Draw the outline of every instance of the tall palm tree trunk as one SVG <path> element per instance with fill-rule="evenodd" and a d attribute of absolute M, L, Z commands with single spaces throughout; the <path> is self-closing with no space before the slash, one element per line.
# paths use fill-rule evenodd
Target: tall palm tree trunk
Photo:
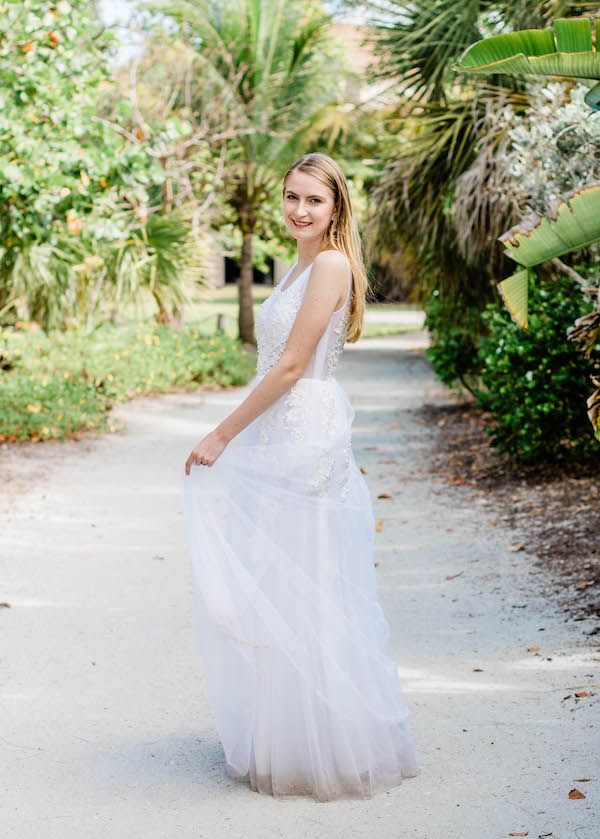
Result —
<path fill-rule="evenodd" d="M 240 262 L 240 276 L 238 286 L 239 296 L 238 327 L 240 341 L 256 345 L 256 341 L 254 333 L 254 321 L 252 287 L 253 274 L 252 251 L 252 225 L 242 224 L 242 246 Z"/>

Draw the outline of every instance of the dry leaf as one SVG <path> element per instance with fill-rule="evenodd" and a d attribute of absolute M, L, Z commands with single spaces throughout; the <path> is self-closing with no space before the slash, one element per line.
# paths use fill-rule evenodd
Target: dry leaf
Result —
<path fill-rule="evenodd" d="M 529 834 L 528 830 L 527 832 L 510 832 L 508 835 L 512 837 L 525 837 L 529 835 Z"/>
<path fill-rule="evenodd" d="M 584 581 L 582 582 L 577 584 L 576 587 L 578 589 L 585 589 L 589 586 L 593 585 L 593 581 Z"/>
<path fill-rule="evenodd" d="M 498 520 L 496 519 L 494 519 L 489 521 L 489 524 L 495 527 L 496 525 L 497 527 Z"/>
<path fill-rule="evenodd" d="M 524 544 L 519 543 L 519 544 L 512 545 L 508 547 L 507 546 L 507 551 L 512 552 L 516 552 L 525 550 L 525 548 Z"/>
<path fill-rule="evenodd" d="M 472 668 L 473 670 L 473 672 L 484 672 L 482 668 L 474 667 L 476 668 Z"/>
<path fill-rule="evenodd" d="M 574 692 L 574 696 L 577 697 L 581 698 L 589 696 L 589 692 L 585 691 Z"/>
<path fill-rule="evenodd" d="M 385 492 L 384 492 L 377 495 L 378 500 L 379 499 L 390 499 L 394 497 L 389 493 Z"/>
<path fill-rule="evenodd" d="M 569 799 L 575 800 L 576 799 L 585 799 L 586 797 L 584 794 L 575 788 L 571 790 L 570 790 L 568 795 Z"/>
<path fill-rule="evenodd" d="M 381 532 L 383 528 L 383 520 L 379 519 L 378 519 L 375 524 L 375 531 L 377 532 Z"/>
<path fill-rule="evenodd" d="M 526 649 L 528 650 L 526 651 L 535 653 L 539 652 L 540 648 L 539 646 L 533 646 Z"/>
<path fill-rule="evenodd" d="M 451 575 L 446 575 L 445 579 L 448 580 L 450 580 L 455 578 L 461 575 L 464 572 L 458 572 L 458 573 Z"/>
<path fill-rule="evenodd" d="M 361 473 L 366 475 L 367 473 L 367 468 L 361 465 L 359 468 L 360 468 Z"/>

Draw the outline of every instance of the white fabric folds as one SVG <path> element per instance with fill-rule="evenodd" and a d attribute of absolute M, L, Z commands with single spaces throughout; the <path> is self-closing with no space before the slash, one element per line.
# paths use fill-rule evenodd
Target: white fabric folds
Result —
<path fill-rule="evenodd" d="M 325 371 L 322 378 L 303 378 L 232 441 L 212 466 L 192 465 L 190 476 L 183 476 L 185 532 L 191 560 L 197 622 L 207 693 L 224 752 L 226 775 L 250 784 L 253 790 L 275 796 L 308 795 L 319 801 L 369 797 L 419 773 L 420 769 L 396 667 L 388 655 L 389 627 L 377 598 L 374 562 L 374 519 L 368 488 L 352 452 L 350 439 L 354 410 L 339 383 Z M 271 338 L 266 319 L 271 307 L 264 307 L 258 355 Z M 299 305 L 298 290 L 295 305 L 290 291 L 284 306 Z M 250 385 L 255 386 L 265 372 L 264 366 Z M 277 289 L 268 302 L 277 305 Z"/>

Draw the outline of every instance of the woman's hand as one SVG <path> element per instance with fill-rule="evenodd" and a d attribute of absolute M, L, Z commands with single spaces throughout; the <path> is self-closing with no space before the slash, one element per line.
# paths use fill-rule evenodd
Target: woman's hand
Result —
<path fill-rule="evenodd" d="M 216 460 L 227 446 L 229 441 L 216 429 L 204 437 L 194 448 L 187 459 L 185 466 L 185 474 L 189 476 L 191 465 L 195 463 L 202 465 L 212 466 Z"/>

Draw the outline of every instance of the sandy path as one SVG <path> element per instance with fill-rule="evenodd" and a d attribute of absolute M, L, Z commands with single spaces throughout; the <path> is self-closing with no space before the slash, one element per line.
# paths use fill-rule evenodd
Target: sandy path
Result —
<path fill-rule="evenodd" d="M 353 443 L 358 462 L 365 466 L 377 517 L 384 523 L 377 537 L 379 594 L 391 627 L 391 656 L 397 661 L 423 766 L 422 775 L 368 801 L 318 803 L 298 798 L 279 801 L 252 792 L 223 776 L 222 754 L 207 707 L 196 640 L 188 559 L 184 549 L 179 494 L 181 469 L 191 446 L 242 399 L 243 391 L 176 394 L 131 402 L 115 412 L 127 421 L 126 433 L 61 444 L 0 449 L 0 476 L 12 479 L 13 493 L 4 495 L 0 508 L 0 600 L 11 604 L 0 611 L 2 837 L 25 839 L 146 839 L 244 837 L 498 839 L 512 834 L 569 839 L 596 839 L 600 834 L 598 778 L 600 652 L 585 637 L 586 623 L 566 623 L 558 607 L 537 595 L 528 557 L 505 550 L 515 539 L 509 531 L 488 524 L 493 514 L 458 488 L 446 488 L 427 469 L 432 430 L 416 422 L 411 407 L 448 398 L 422 358 L 423 335 L 368 340 L 347 348 L 338 375 L 356 410 Z M 576 699 L 573 691 L 596 684 L 595 696 Z M 568 792 L 579 788 L 587 798 L 570 801 Z M 379 492 L 390 492 L 394 499 L 376 499 Z"/>

